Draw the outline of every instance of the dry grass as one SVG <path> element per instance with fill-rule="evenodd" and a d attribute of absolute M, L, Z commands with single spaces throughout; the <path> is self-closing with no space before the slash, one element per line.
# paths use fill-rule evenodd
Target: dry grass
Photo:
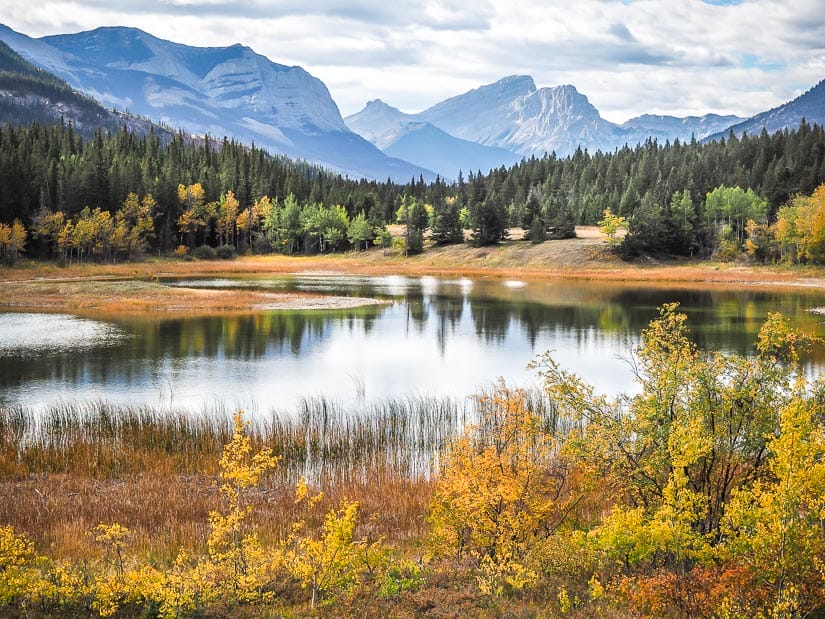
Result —
<path fill-rule="evenodd" d="M 570 279 L 612 282 L 639 282 L 659 286 L 681 283 L 715 286 L 744 285 L 752 287 L 825 287 L 825 272 L 821 268 L 779 267 L 700 262 L 625 263 L 610 252 L 600 234 L 592 228 L 579 227 L 576 238 L 533 245 L 523 241 L 509 241 L 495 247 L 475 248 L 468 245 L 429 248 L 421 255 L 410 257 L 388 254 L 379 249 L 341 254 L 313 256 L 250 256 L 231 261 L 202 261 L 190 262 L 168 259 L 152 259 L 144 262 L 117 264 L 82 264 L 65 267 L 42 263 L 0 269 L 0 308 L 48 308 L 79 311 L 91 309 L 112 312 L 177 311 L 202 312 L 252 311 L 262 307 L 275 308 L 332 307 L 344 303 L 349 306 L 370 301 L 319 297 L 305 294 L 215 290 L 170 289 L 157 283 L 158 278 L 234 275 L 311 273 L 316 272 L 376 275 L 386 274 L 513 278 L 536 280 Z"/>
<path fill-rule="evenodd" d="M 203 552 L 209 531 L 208 513 L 222 507 L 215 476 L 132 474 L 118 478 L 96 479 L 77 474 L 39 474 L 20 479 L 4 477 L 0 480 L 0 523 L 10 525 L 35 541 L 40 551 L 54 558 L 73 558 L 94 557 L 100 552 L 91 533 L 99 523 L 120 523 L 131 530 L 130 548 L 139 556 L 150 556 L 160 561 L 171 562 L 181 547 Z M 387 479 L 378 474 L 373 482 L 327 487 L 321 507 L 322 513 L 338 504 L 344 497 L 360 502 L 360 534 L 375 539 L 382 535 L 392 544 L 401 546 L 424 536 L 426 512 L 432 485 L 428 480 Z M 304 515 L 302 508 L 295 506 L 292 487 L 270 478 L 252 498 L 253 523 L 265 539 L 284 539 L 289 532 L 290 524 Z"/>
<path fill-rule="evenodd" d="M 203 550 L 208 533 L 208 513 L 220 507 L 217 464 L 223 447 L 231 439 L 232 417 L 230 411 L 193 412 L 93 404 L 65 404 L 37 413 L 18 407 L 0 408 L 0 521 L 27 535 L 50 557 L 90 557 L 99 552 L 90 533 L 100 523 L 118 522 L 134 532 L 130 547 L 139 554 L 170 562 L 181 547 Z M 477 420 L 481 401 L 415 396 L 364 405 L 363 410 L 348 411 L 322 398 L 306 399 L 296 415 L 276 415 L 249 425 L 248 431 L 254 450 L 271 449 L 280 459 L 277 469 L 251 497 L 255 523 L 265 539 L 284 539 L 291 524 L 304 515 L 293 494 L 296 481 L 302 476 L 325 494 L 319 513 L 324 513 L 345 498 L 360 502 L 360 535 L 372 539 L 383 537 L 396 548 L 413 547 L 426 533 L 425 517 L 440 459 L 467 423 Z M 539 389 L 529 392 L 528 406 L 558 428 L 564 427 L 544 394 Z"/>
<path fill-rule="evenodd" d="M 231 438 L 231 415 L 228 411 L 198 414 L 96 404 L 63 405 L 37 414 L 17 407 L 0 410 L 0 521 L 31 537 L 42 551 L 52 557 L 90 557 L 99 552 L 90 533 L 98 523 L 118 522 L 134 532 L 130 546 L 141 555 L 171 561 L 180 547 L 203 549 L 208 533 L 208 514 L 221 506 L 217 487 L 218 461 L 223 446 Z M 280 458 L 279 467 L 251 497 L 256 523 L 265 538 L 282 539 L 290 532 L 286 529 L 304 514 L 292 496 L 296 480 L 303 475 L 325 495 L 320 514 L 347 498 L 361 503 L 361 534 L 369 538 L 383 537 L 400 548 L 423 537 L 433 474 L 440 456 L 473 413 L 463 401 L 417 398 L 390 400 L 353 413 L 345 411 L 320 398 L 307 400 L 296 416 L 276 416 L 249 426 L 254 449 L 271 448 Z"/>

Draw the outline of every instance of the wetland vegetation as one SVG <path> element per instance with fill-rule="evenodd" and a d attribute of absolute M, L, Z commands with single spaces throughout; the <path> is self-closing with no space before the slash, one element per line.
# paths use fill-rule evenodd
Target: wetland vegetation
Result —
<path fill-rule="evenodd" d="M 0 312 L 0 568 L 0 612 L 12 616 L 380 616 L 407 617 L 649 616 L 804 617 L 823 615 L 825 448 L 820 311 L 825 304 L 820 264 L 825 254 L 825 155 L 822 128 L 803 123 L 798 130 L 708 143 L 646 144 L 609 153 L 550 156 L 448 183 L 354 181 L 236 144 L 98 131 L 87 141 L 66 125 L 2 128 L 0 142 Z M 613 232 L 611 248 L 592 225 L 601 220 Z"/>
<path fill-rule="evenodd" d="M 803 616 L 822 609 L 823 582 L 816 566 L 825 556 L 820 528 L 823 443 L 819 343 L 819 317 L 807 310 L 824 305 L 817 287 L 651 285 L 594 282 L 380 276 L 343 277 L 318 273 L 287 277 L 255 276 L 157 281 L 165 290 L 217 290 L 379 299 L 385 303 L 359 309 L 190 315 L 86 312 L 83 319 L 51 314 L 55 329 L 21 327 L 0 361 L 9 399 L 0 408 L 0 476 L 3 494 L 0 599 L 7 613 L 23 615 L 208 616 L 549 616 L 709 615 L 721 608 L 742 618 L 767 609 L 781 616 Z M 210 382 L 241 389 L 261 378 L 273 401 L 259 401 L 241 418 L 228 398 L 185 407 L 187 373 L 206 369 L 193 392 Z M 317 353 L 342 336 L 346 352 L 329 366 L 350 369 L 380 350 L 373 369 L 340 377 L 340 393 Z M 42 394 L 45 385 L 75 385 L 75 395 L 29 407 L 15 389 L 23 381 Z M 140 381 L 157 381 L 160 367 L 175 368 L 176 399 L 141 398 Z M 324 386 L 284 404 L 288 387 L 303 373 Z M 437 383 L 413 370 L 427 366 L 449 389 L 405 392 L 399 385 Z M 109 395 L 126 386 L 122 401 L 77 396 L 96 383 Z M 396 367 L 400 381 L 381 393 L 386 369 Z M 466 366 L 469 384 L 446 372 L 457 363 Z M 290 376 L 284 363 L 310 359 Z M 87 329 L 74 345 L 59 338 Z M 388 345 L 389 333 L 409 338 Z M 618 367 L 627 378 L 614 384 Z"/>
<path fill-rule="evenodd" d="M 20 407 L 5 408 L 0 419 L 0 461 L 3 489 L 0 599 L 8 613 L 26 615 L 291 616 L 535 616 L 716 615 L 722 608 L 730 616 L 809 616 L 823 609 L 821 563 L 825 558 L 821 521 L 825 488 L 822 381 L 807 378 L 799 362 L 818 341 L 771 313 L 759 331 L 753 356 L 701 351 L 690 339 L 685 315 L 669 304 L 662 308 L 630 352 L 639 390 L 627 397 L 605 397 L 546 355 L 536 361 L 541 390 L 526 391 L 496 382 L 470 402 L 429 398 L 389 400 L 351 414 L 322 399 L 306 400 L 297 418 L 245 420 L 224 410 L 197 415 L 135 407 L 64 405 L 35 414 Z"/>

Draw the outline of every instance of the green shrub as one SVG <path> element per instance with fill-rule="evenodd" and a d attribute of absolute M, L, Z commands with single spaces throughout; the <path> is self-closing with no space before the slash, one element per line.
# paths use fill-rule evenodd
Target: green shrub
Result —
<path fill-rule="evenodd" d="M 219 259 L 227 260 L 236 258 L 236 248 L 232 245 L 226 244 L 218 247 L 215 251 L 216 254 Z"/>
<path fill-rule="evenodd" d="M 202 245 L 194 249 L 192 253 L 193 257 L 198 260 L 215 260 L 217 256 L 216 250 L 212 247 L 207 245 Z"/>

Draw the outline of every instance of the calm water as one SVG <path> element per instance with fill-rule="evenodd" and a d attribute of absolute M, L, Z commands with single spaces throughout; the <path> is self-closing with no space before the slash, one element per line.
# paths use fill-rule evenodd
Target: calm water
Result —
<path fill-rule="evenodd" d="M 388 304 L 351 310 L 270 311 L 244 316 L 186 318 L 154 315 L 145 317 L 73 316 L 62 314 L 0 314 L 0 405 L 24 404 L 37 409 L 59 402 L 97 400 L 199 409 L 218 405 L 258 412 L 293 410 L 301 397 L 327 395 L 348 405 L 410 393 L 465 396 L 501 376 L 513 384 L 530 385 L 537 380 L 526 364 L 548 349 L 562 365 L 609 393 L 630 392 L 634 387 L 626 357 L 660 304 L 677 300 L 688 315 L 694 338 L 701 347 L 748 354 L 761 322 L 769 311 L 781 311 L 796 323 L 825 336 L 819 317 L 806 310 L 825 305 L 825 293 L 806 289 L 794 294 L 745 290 L 649 289 L 605 283 L 543 283 L 491 280 L 441 280 L 433 278 L 315 276 L 294 278 L 180 281 L 169 285 L 258 288 L 325 292 L 387 299 Z M 813 372 L 825 367 L 825 354 L 807 360 Z"/>

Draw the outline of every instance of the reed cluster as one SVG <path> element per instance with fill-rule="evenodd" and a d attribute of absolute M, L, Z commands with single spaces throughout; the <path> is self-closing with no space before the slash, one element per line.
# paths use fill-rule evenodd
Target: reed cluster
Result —
<path fill-rule="evenodd" d="M 125 405 L 96 401 L 64 403 L 39 411 L 20 406 L 0 408 L 0 496 L 0 522 L 14 526 L 57 556 L 82 556 L 96 551 L 88 532 L 101 522 L 120 522 L 135 533 L 134 546 L 142 552 L 166 558 L 181 546 L 195 547 L 206 542 L 208 514 L 219 505 L 217 474 L 221 451 L 232 435 L 232 410 L 220 405 L 198 411 Z M 465 398 L 412 395 L 376 401 L 363 401 L 351 408 L 324 396 L 305 398 L 294 411 L 262 413 L 252 417 L 248 431 L 254 450 L 269 449 L 279 458 L 278 465 L 253 498 L 257 525 L 277 539 L 284 524 L 296 520 L 292 489 L 301 477 L 325 493 L 324 502 L 332 507 L 344 497 L 361 503 L 364 524 L 374 534 L 404 544 L 421 537 L 426 529 L 425 514 L 444 453 L 468 424 L 477 422 L 485 395 Z M 560 423 L 546 397 L 537 389 L 529 394 L 530 406 L 553 424 Z"/>

